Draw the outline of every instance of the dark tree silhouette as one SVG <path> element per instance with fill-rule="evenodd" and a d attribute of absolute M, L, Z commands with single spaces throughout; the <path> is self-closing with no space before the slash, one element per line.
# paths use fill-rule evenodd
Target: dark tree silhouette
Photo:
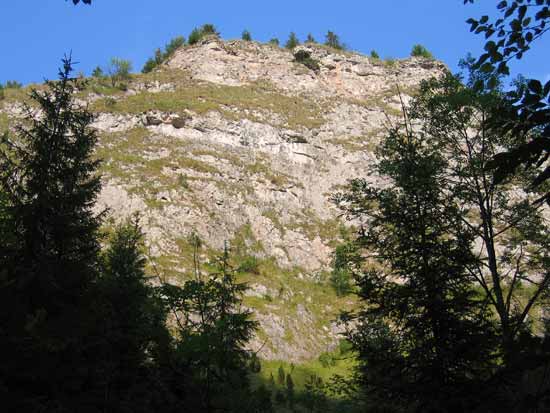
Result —
<path fill-rule="evenodd" d="M 360 380 L 370 404 L 383 406 L 430 412 L 471 411 L 483 398 L 475 389 L 475 381 L 484 378 L 485 369 L 491 360 L 491 331 L 486 312 L 476 296 L 467 266 L 475 259 L 471 251 L 472 234 L 462 220 L 464 212 L 446 200 L 441 186 L 446 165 L 441 149 L 408 126 L 405 130 L 394 128 L 380 150 L 381 161 L 376 170 L 393 184 L 382 190 L 361 179 L 352 181 L 347 191 L 333 198 L 350 217 L 364 222 L 364 228 L 354 242 L 356 247 L 364 250 L 362 257 L 372 257 L 368 262 L 360 261 L 356 271 L 360 296 L 365 304 L 364 308 L 352 318 L 356 323 L 347 335 L 357 351 L 360 362 Z"/>
<path fill-rule="evenodd" d="M 0 375 L 15 405 L 8 405 L 8 411 L 32 411 L 36 409 L 75 408 L 80 392 L 86 384 L 87 378 L 83 371 L 94 358 L 87 351 L 91 309 L 89 291 L 98 276 L 99 229 L 100 219 L 92 210 L 101 185 L 96 172 L 99 163 L 91 158 L 96 139 L 95 132 L 89 127 L 94 116 L 73 102 L 73 94 L 79 81 L 70 78 L 72 68 L 70 59 L 64 59 L 58 82 L 46 82 L 48 90 L 44 92 L 32 91 L 30 97 L 37 107 L 25 106 L 27 126 L 19 126 L 16 138 L 6 135 L 0 145 L 0 193 L 5 194 L 1 213 L 2 244 L 0 248 L 0 266 L 3 272 L 0 282 Z"/>
<path fill-rule="evenodd" d="M 496 181 L 500 182 L 512 174 L 522 165 L 528 168 L 536 168 L 539 172 L 532 182 L 532 187 L 537 187 L 550 178 L 550 165 L 548 161 L 550 154 L 550 81 L 543 83 L 536 79 L 529 79 L 515 91 L 508 93 L 508 98 L 513 106 L 514 110 L 509 111 L 507 119 L 500 118 L 495 121 L 493 127 L 499 129 L 504 134 L 511 132 L 517 137 L 516 147 L 495 156 L 493 166 L 497 172 L 495 176 Z M 499 16 L 494 22 L 486 15 L 479 19 L 471 18 L 467 21 L 471 27 L 471 31 L 477 34 L 482 34 L 486 37 L 485 52 L 478 58 L 477 65 L 483 72 L 493 74 L 488 80 L 493 82 L 498 75 L 509 75 L 509 64 L 512 59 L 521 59 L 534 43 L 550 30 L 550 0 L 514 0 L 512 1 L 499 1 L 497 5 Z M 550 191 L 539 199 L 550 203 Z M 464 0 L 464 3 L 472 3 L 476 0 Z"/>

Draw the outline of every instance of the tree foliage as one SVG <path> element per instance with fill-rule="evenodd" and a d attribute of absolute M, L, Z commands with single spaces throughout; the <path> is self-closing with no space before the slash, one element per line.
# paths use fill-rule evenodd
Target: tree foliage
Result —
<path fill-rule="evenodd" d="M 188 37 L 188 41 L 189 45 L 193 45 L 199 42 L 204 36 L 210 35 L 219 36 L 220 34 L 215 26 L 212 24 L 207 23 L 199 28 L 194 28 Z"/>
<path fill-rule="evenodd" d="M 407 127 L 403 130 L 398 127 L 392 129 L 380 150 L 381 160 L 376 169 L 377 173 L 389 179 L 393 184 L 384 189 L 376 188 L 363 179 L 351 181 L 348 191 L 333 198 L 349 216 L 364 222 L 364 228 L 354 243 L 372 256 L 371 262 L 364 262 L 357 275 L 360 296 L 366 304 L 356 317 L 357 328 L 349 332 L 349 338 L 359 353 L 362 384 L 371 403 L 391 404 L 409 411 L 468 411 L 482 400 L 479 394 L 471 391 L 474 385 L 470 379 L 481 380 L 491 362 L 491 328 L 487 321 L 488 315 L 474 289 L 468 267 L 475 258 L 471 252 L 472 234 L 463 219 L 465 212 L 446 199 L 442 186 L 446 163 L 440 147 Z"/>
<path fill-rule="evenodd" d="M 216 270 L 206 276 L 201 273 L 198 259 L 199 239 L 193 236 L 196 266 L 190 280 L 180 287 L 163 283 L 160 273 L 155 287 L 146 275 L 143 238 L 137 217 L 114 227 L 111 236 L 105 238 L 99 229 L 104 215 L 94 209 L 101 182 L 97 172 L 99 162 L 93 157 L 97 136 L 91 126 L 93 115 L 72 100 L 80 81 L 70 76 L 72 67 L 70 59 L 66 59 L 58 81 L 46 83 L 47 90 L 30 92 L 35 106 L 25 106 L 26 120 L 14 136 L 3 134 L 0 149 L 0 393 L 5 411 L 38 412 L 84 411 L 94 413 L 209 411 L 271 411 L 270 399 L 265 392 L 252 390 L 248 378 L 251 368 L 257 371 L 262 367 L 245 346 L 257 326 L 247 310 L 242 308 L 241 297 L 246 286 L 236 283 L 227 250 L 213 266 Z"/>
<path fill-rule="evenodd" d="M 317 43 L 315 38 L 314 37 L 310 32 L 307 36 L 306 41 L 306 43 Z"/>
<path fill-rule="evenodd" d="M 547 162 L 550 152 L 550 81 L 544 83 L 536 79 L 529 79 L 522 85 L 507 95 L 513 109 L 509 113 L 508 119 L 502 124 L 495 122 L 492 127 L 499 130 L 504 134 L 510 132 L 520 138 L 514 147 L 495 156 L 493 166 L 497 171 L 496 177 L 499 181 L 512 174 L 521 166 L 540 171 L 532 182 L 533 187 L 539 186 L 550 178 L 550 166 Z M 477 61 L 477 66 L 484 72 L 492 75 L 489 81 L 499 75 L 509 75 L 509 64 L 512 59 L 521 59 L 530 49 L 532 44 L 542 37 L 550 29 L 550 0 L 516 0 L 512 1 L 498 1 L 497 8 L 499 15 L 496 20 L 491 20 L 487 14 L 478 19 L 472 18 L 468 20 L 472 32 L 485 35 L 485 51 Z M 540 200 L 550 202 L 550 192 L 546 192 L 545 196 Z M 464 3 L 473 3 L 475 0 L 464 0 Z"/>
<path fill-rule="evenodd" d="M 300 43 L 295 33 L 293 32 L 291 32 L 287 41 L 285 44 L 285 48 L 292 50 L 293 49 L 299 45 Z"/>
<path fill-rule="evenodd" d="M 422 57 L 430 59 L 433 59 L 433 55 L 429 52 L 427 48 L 422 45 L 418 44 L 417 44 L 415 45 L 414 45 L 411 51 L 411 56 L 416 57 Z"/>
<path fill-rule="evenodd" d="M 331 31 L 328 31 L 325 37 L 325 45 L 329 47 L 331 47 L 338 50 L 344 50 L 346 49 L 345 45 L 341 42 L 339 36 L 335 33 Z"/>
<path fill-rule="evenodd" d="M 99 178 L 96 174 L 98 163 L 91 156 L 97 138 L 90 125 L 94 116 L 72 102 L 72 94 L 78 87 L 78 81 L 70 78 L 72 68 L 70 59 L 65 59 L 57 82 L 47 82 L 48 90 L 44 92 L 32 91 L 30 96 L 44 115 L 36 118 L 34 109 L 26 105 L 25 110 L 28 126 L 19 126 L 16 139 L 6 135 L 0 146 L 0 193 L 5 194 L 1 213 L 2 244 L 0 248 L 1 275 L 0 282 L 0 302 L 2 307 L 0 319 L 1 378 L 10 396 L 6 409 L 12 411 L 37 411 L 41 409 L 77 409 L 88 380 L 81 370 L 91 367 L 96 359 L 88 341 L 93 325 L 87 322 L 93 309 L 89 292 L 98 275 L 99 227 L 101 220 L 92 210 L 100 188 Z"/>
<path fill-rule="evenodd" d="M 177 326 L 177 334 L 175 349 L 179 364 L 190 366 L 188 382 L 192 383 L 192 397 L 188 402 L 188 406 L 192 403 L 196 404 L 194 408 L 204 411 L 224 409 L 235 410 L 243 406 L 250 394 L 247 367 L 252 356 L 245 346 L 256 328 L 256 323 L 250 319 L 250 312 L 241 308 L 241 296 L 247 286 L 235 282 L 235 275 L 229 264 L 229 256 L 227 248 L 216 263 L 216 270 L 206 276 L 202 274 L 198 260 L 201 241 L 193 234 L 191 242 L 194 247 L 194 279 L 186 282 L 180 287 L 165 284 L 162 288 L 162 293 L 174 315 Z M 229 393 L 235 397 L 226 397 Z"/>
<path fill-rule="evenodd" d="M 529 192 L 528 183 L 531 177 L 529 173 L 517 174 L 507 183 L 515 186 L 516 196 L 512 195 L 505 184 L 496 179 L 491 160 L 500 150 L 514 147 L 517 136 L 511 133 L 504 135 L 498 130 L 491 128 L 491 122 L 510 113 L 509 101 L 498 91 L 493 89 L 481 90 L 465 86 L 456 78 L 449 76 L 439 81 L 434 80 L 424 84 L 420 95 L 413 106 L 413 116 L 423 122 L 422 129 L 426 135 L 443 144 L 448 157 L 455 160 L 448 169 L 449 189 L 453 191 L 455 202 L 471 205 L 469 212 L 480 224 L 469 223 L 470 229 L 481 243 L 482 254 L 471 270 L 499 318 L 499 325 L 502 349 L 511 358 L 515 352 L 513 344 L 527 327 L 529 311 L 538 303 L 550 280 L 550 274 L 547 267 L 550 239 L 547 234 L 548 223 L 544 216 L 543 207 L 529 202 L 538 194 Z M 531 284 L 533 288 L 524 301 L 519 299 L 525 282 Z M 466 147 L 468 151 L 462 151 L 460 147 Z"/>
<path fill-rule="evenodd" d="M 250 32 L 248 30 L 244 30 L 241 36 L 242 40 L 247 41 L 252 41 L 252 37 Z"/>
<path fill-rule="evenodd" d="M 130 73 L 132 69 L 132 63 L 128 60 L 123 59 L 115 57 L 110 59 L 110 61 L 107 67 L 106 72 L 111 80 L 112 87 L 124 88 L 125 86 L 124 82 L 128 81 L 130 78 Z"/>
<path fill-rule="evenodd" d="M 149 73 L 164 62 L 168 60 L 174 54 L 176 50 L 185 45 L 185 38 L 182 36 L 178 36 L 170 40 L 170 42 L 165 45 L 164 53 L 158 47 L 155 51 L 154 56 L 148 59 L 144 65 L 142 69 L 142 73 Z"/>

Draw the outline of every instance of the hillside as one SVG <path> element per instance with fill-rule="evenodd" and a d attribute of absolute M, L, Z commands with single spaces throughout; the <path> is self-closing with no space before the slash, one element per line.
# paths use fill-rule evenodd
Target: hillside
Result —
<path fill-rule="evenodd" d="M 349 179 L 362 175 L 375 159 L 373 150 L 384 135 L 385 125 L 398 118 L 400 108 L 399 89 L 405 102 L 423 80 L 445 71 L 444 64 L 421 57 L 392 62 L 372 59 L 356 53 L 338 51 L 312 44 L 301 46 L 318 64 L 318 71 L 296 61 L 290 51 L 271 45 L 240 41 L 224 41 L 211 36 L 194 45 L 181 48 L 157 70 L 145 75 L 134 75 L 124 91 L 93 81 L 77 97 L 98 114 L 95 125 L 101 137 L 97 155 L 102 159 L 103 187 L 97 211 L 109 208 L 113 221 L 139 211 L 150 251 L 150 271 L 176 283 L 188 276 L 192 268 L 192 251 L 187 239 L 195 231 L 208 247 L 201 258 L 204 262 L 227 243 L 230 247 L 236 265 L 242 268 L 240 279 L 251 285 L 244 302 L 253 310 L 262 328 L 251 346 L 265 359 L 301 362 L 334 347 L 339 338 L 334 318 L 339 311 L 354 305 L 352 297 L 337 297 L 328 281 L 332 250 L 346 229 L 327 197 Z M 25 99 L 23 91 L 10 91 L 0 106 L 0 129 L 13 126 L 21 115 L 20 101 Z"/>

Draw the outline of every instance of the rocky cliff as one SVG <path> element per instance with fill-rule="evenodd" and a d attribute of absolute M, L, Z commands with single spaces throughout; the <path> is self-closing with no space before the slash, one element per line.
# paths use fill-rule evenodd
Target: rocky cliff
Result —
<path fill-rule="evenodd" d="M 104 159 L 102 169 L 104 186 L 97 209 L 109 208 L 114 220 L 139 211 L 150 249 L 151 269 L 173 282 L 184 280 L 191 268 L 191 249 L 187 240 L 190 233 L 196 232 L 207 246 L 203 259 L 227 243 L 236 257 L 247 263 L 240 277 L 251 285 L 244 303 L 253 310 L 262 328 L 251 346 L 265 358 L 298 361 L 312 357 L 338 342 L 338 329 L 333 320 L 339 310 L 353 306 L 353 298 L 336 296 L 328 282 L 332 249 L 340 236 L 343 226 L 327 197 L 350 178 L 362 176 L 375 159 L 373 151 L 389 123 L 398 119 L 400 107 L 399 90 L 404 100 L 408 100 L 422 80 L 442 73 L 446 69 L 441 63 L 423 58 L 389 61 L 368 58 L 360 54 L 333 50 L 319 45 L 307 44 L 292 52 L 271 45 L 240 41 L 224 41 L 210 36 L 194 46 L 182 47 L 154 73 L 133 76 L 124 91 L 97 84 L 80 91 L 78 98 L 98 114 L 95 125 L 101 136 L 97 155 Z M 0 128 L 13 123 L 21 113 L 17 98 L 7 98 L 0 108 Z M 299 50 L 305 51 L 313 65 L 296 62 L 294 55 Z"/>

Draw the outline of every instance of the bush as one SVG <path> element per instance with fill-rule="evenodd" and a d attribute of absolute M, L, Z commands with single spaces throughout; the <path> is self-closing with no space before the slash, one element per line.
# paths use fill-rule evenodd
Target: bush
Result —
<path fill-rule="evenodd" d="M 318 72 L 320 71 L 320 66 L 317 60 L 313 59 L 311 56 L 310 52 L 309 52 L 305 50 L 298 50 L 294 55 L 295 62 L 301 63 L 310 69 L 317 73 Z"/>
<path fill-rule="evenodd" d="M 219 36 L 220 34 L 216 28 L 213 24 L 205 24 L 199 28 L 194 28 L 190 34 L 188 40 L 188 45 L 193 45 L 199 42 L 204 36 L 209 35 L 214 35 Z"/>
<path fill-rule="evenodd" d="M 113 87 L 121 87 L 125 86 L 122 82 L 130 79 L 130 73 L 132 69 L 132 63 L 128 60 L 117 58 L 112 58 L 108 66 L 107 72 L 110 78 Z"/>
<path fill-rule="evenodd" d="M 287 41 L 285 45 L 285 48 L 292 50 L 293 49 L 299 45 L 300 43 L 295 33 L 293 32 L 291 32 Z"/>
<path fill-rule="evenodd" d="M 306 43 L 316 43 L 316 40 L 315 39 L 311 33 L 310 32 L 307 36 Z"/>
<path fill-rule="evenodd" d="M 185 39 L 183 36 L 179 36 L 172 39 L 165 47 L 165 51 L 163 52 L 158 47 L 155 51 L 154 57 L 147 60 L 142 69 L 142 73 L 148 73 L 150 72 L 167 60 L 173 55 L 178 48 L 182 47 L 185 43 Z"/>
<path fill-rule="evenodd" d="M 176 50 L 185 45 L 185 38 L 182 36 L 178 36 L 174 38 L 167 44 L 166 43 L 165 50 L 163 56 L 163 61 L 167 60 L 167 59 L 173 55 Z"/>
<path fill-rule="evenodd" d="M 339 351 L 340 355 L 345 355 L 352 351 L 353 349 L 353 345 L 350 341 L 346 339 L 342 339 L 339 343 Z"/>
<path fill-rule="evenodd" d="M 156 62 L 153 58 L 149 58 L 144 65 L 142 69 L 142 73 L 149 73 L 157 67 L 157 63 Z"/>
<path fill-rule="evenodd" d="M 259 265 L 258 261 L 256 257 L 251 255 L 246 257 L 245 257 L 240 264 L 238 268 L 239 272 L 255 274 L 259 274 Z"/>
<path fill-rule="evenodd" d="M 378 53 L 374 50 L 372 50 L 370 54 L 370 57 L 374 59 L 380 59 L 380 57 Z"/>
<path fill-rule="evenodd" d="M 269 40 L 269 44 L 275 45 L 278 46 L 280 45 L 280 42 L 278 38 L 273 38 Z"/>
<path fill-rule="evenodd" d="M 203 35 L 203 36 L 208 35 L 213 35 L 220 36 L 220 34 L 214 24 L 205 24 L 201 27 L 201 31 Z"/>
<path fill-rule="evenodd" d="M 324 368 L 327 368 L 335 365 L 337 363 L 336 362 L 334 358 L 330 353 L 326 352 L 325 352 L 320 355 L 318 359 L 321 364 Z"/>
<path fill-rule="evenodd" d="M 344 243 L 337 246 L 334 253 L 333 262 L 333 268 L 330 279 L 332 285 L 338 296 L 343 296 L 349 294 L 352 290 L 353 287 L 352 282 L 352 277 L 350 263 L 354 258 L 356 250 L 352 244 L 348 243 Z"/>
<path fill-rule="evenodd" d="M 344 50 L 346 46 L 342 43 L 341 43 L 338 35 L 331 31 L 328 31 L 326 35 L 325 45 L 332 48 L 339 50 Z"/>
<path fill-rule="evenodd" d="M 190 34 L 188 38 L 188 41 L 189 45 L 193 45 L 197 43 L 202 37 L 202 35 L 200 29 L 196 28 L 194 28 Z"/>
<path fill-rule="evenodd" d="M 430 59 L 433 59 L 433 55 L 427 49 L 427 48 L 422 45 L 418 44 L 417 44 L 415 45 L 414 45 L 411 52 L 411 56 L 416 57 L 422 57 Z"/>
<path fill-rule="evenodd" d="M 96 66 L 96 67 L 92 72 L 92 77 L 96 78 L 97 79 L 101 79 L 105 76 L 103 71 L 101 67 L 100 66 Z"/>
<path fill-rule="evenodd" d="M 252 41 L 252 37 L 250 32 L 248 30 L 244 30 L 242 33 L 242 37 L 241 35 L 242 40 L 247 41 Z"/>
<path fill-rule="evenodd" d="M 5 97 L 4 87 L 1 83 L 0 85 L 0 100 L 4 99 Z"/>

